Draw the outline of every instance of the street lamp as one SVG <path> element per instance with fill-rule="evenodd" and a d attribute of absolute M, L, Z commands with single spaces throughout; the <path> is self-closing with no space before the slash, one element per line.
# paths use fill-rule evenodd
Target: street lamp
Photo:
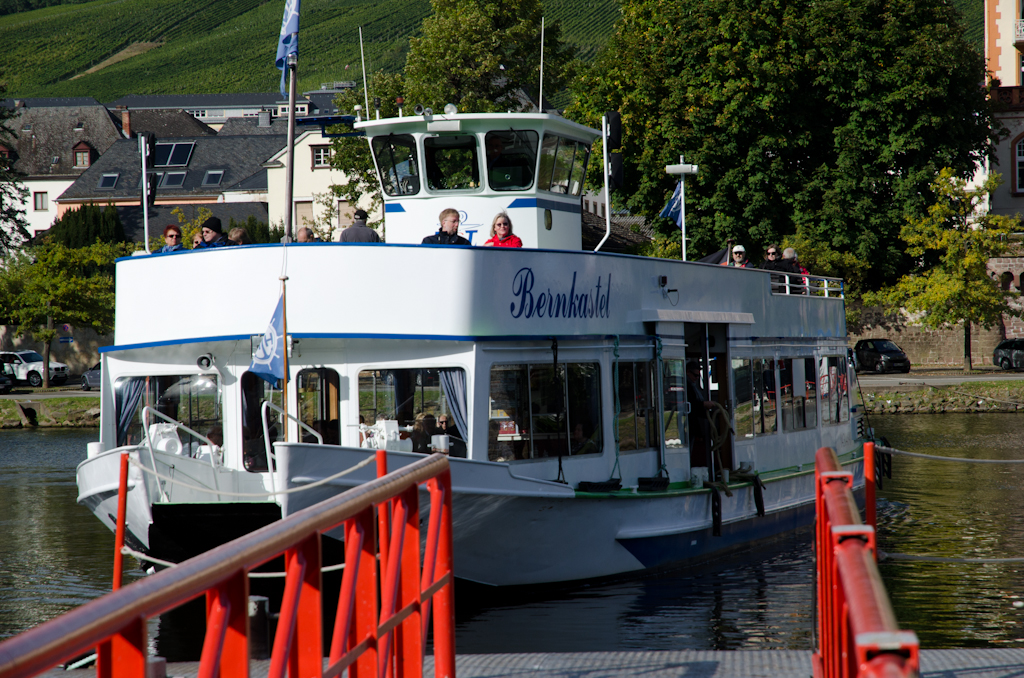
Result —
<path fill-rule="evenodd" d="M 680 154 L 680 164 L 666 165 L 665 170 L 668 174 L 679 175 L 680 189 L 679 194 L 680 208 L 681 230 L 682 260 L 686 261 L 686 237 L 685 214 L 685 175 L 691 174 L 696 175 L 699 170 L 698 165 L 688 164 L 684 163 L 684 157 Z"/>

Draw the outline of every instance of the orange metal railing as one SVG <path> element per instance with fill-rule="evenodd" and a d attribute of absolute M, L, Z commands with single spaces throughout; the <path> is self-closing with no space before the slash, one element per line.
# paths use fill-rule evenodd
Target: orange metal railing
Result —
<path fill-rule="evenodd" d="M 813 655 L 814 678 L 884 677 L 889 678 L 919 676 L 919 646 L 916 633 L 900 630 L 876 565 L 875 527 L 861 522 L 853 494 L 853 474 L 843 470 L 832 448 L 820 448 L 816 455 L 816 531 L 815 542 L 818 614 L 818 651 Z M 869 500 L 868 521 L 874 521 L 873 443 L 865 452 L 866 495 Z"/>
<path fill-rule="evenodd" d="M 198 678 L 249 678 L 248 572 L 283 553 L 287 577 L 271 658 L 269 678 L 282 678 L 286 671 L 294 678 L 332 678 L 348 667 L 350 678 L 420 677 L 432 602 L 436 677 L 455 678 L 455 667 L 450 474 L 447 456 L 434 454 L 182 563 L 114 591 L 0 644 L 0 678 L 29 678 L 96 646 L 98 678 L 145 678 L 147 658 L 146 619 L 206 594 L 207 625 Z M 346 559 L 333 635 L 325 669 L 322 642 L 321 575 L 321 533 L 344 523 Z M 422 568 L 420 554 L 419 485 L 425 483 L 430 495 L 430 517 Z M 390 539 L 383 539 L 378 576 L 376 509 L 390 515 Z"/>

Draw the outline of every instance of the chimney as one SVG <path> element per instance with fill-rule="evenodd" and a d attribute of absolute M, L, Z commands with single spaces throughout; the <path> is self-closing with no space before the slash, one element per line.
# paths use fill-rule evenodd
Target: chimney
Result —
<path fill-rule="evenodd" d="M 126 106 L 117 106 L 121 111 L 122 131 L 126 138 L 131 138 L 132 134 L 130 120 L 130 113 Z"/>
<path fill-rule="evenodd" d="M 258 127 L 263 128 L 269 128 L 271 125 L 271 112 L 265 109 L 261 109 L 258 114 Z"/>

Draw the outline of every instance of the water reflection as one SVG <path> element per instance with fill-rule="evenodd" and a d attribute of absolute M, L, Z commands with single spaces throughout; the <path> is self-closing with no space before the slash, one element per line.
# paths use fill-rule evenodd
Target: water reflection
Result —
<path fill-rule="evenodd" d="M 908 554 L 974 558 L 1024 557 L 1024 507 L 1019 496 L 1024 485 L 1024 465 L 961 464 L 903 457 L 893 458 L 893 477 L 880 492 L 878 544 L 883 551 Z M 976 647 L 1024 647 L 1024 610 L 1013 607 L 1014 600 L 1023 599 L 1022 574 L 1024 563 L 953 564 L 899 561 L 887 561 L 879 565 L 901 626 L 915 630 L 925 648 Z M 1017 414 L 873 416 L 870 424 L 896 448 L 955 457 L 1024 459 L 1024 419 Z"/>

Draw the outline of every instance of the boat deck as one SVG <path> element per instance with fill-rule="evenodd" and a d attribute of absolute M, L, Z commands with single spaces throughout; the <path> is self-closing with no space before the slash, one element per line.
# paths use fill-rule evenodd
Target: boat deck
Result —
<path fill-rule="evenodd" d="M 690 651 L 629 651 L 615 652 L 458 655 L 456 665 L 458 678 L 496 678 L 502 676 L 530 676 L 534 678 L 612 678 L 641 675 L 651 678 L 668 677 L 705 678 L 806 678 L 811 675 L 811 651 L 779 650 L 753 651 Z M 921 678 L 1014 678 L 1024 675 L 1024 648 L 1018 649 L 958 649 L 921 651 Z M 199 662 L 168 663 L 166 677 L 194 678 L 198 673 Z M 93 678 L 95 668 L 69 671 L 53 670 L 43 675 L 47 678 Z M 253 660 L 250 669 L 251 678 L 266 678 L 270 660 Z M 433 676 L 433 657 L 426 657 L 424 677 Z"/>

